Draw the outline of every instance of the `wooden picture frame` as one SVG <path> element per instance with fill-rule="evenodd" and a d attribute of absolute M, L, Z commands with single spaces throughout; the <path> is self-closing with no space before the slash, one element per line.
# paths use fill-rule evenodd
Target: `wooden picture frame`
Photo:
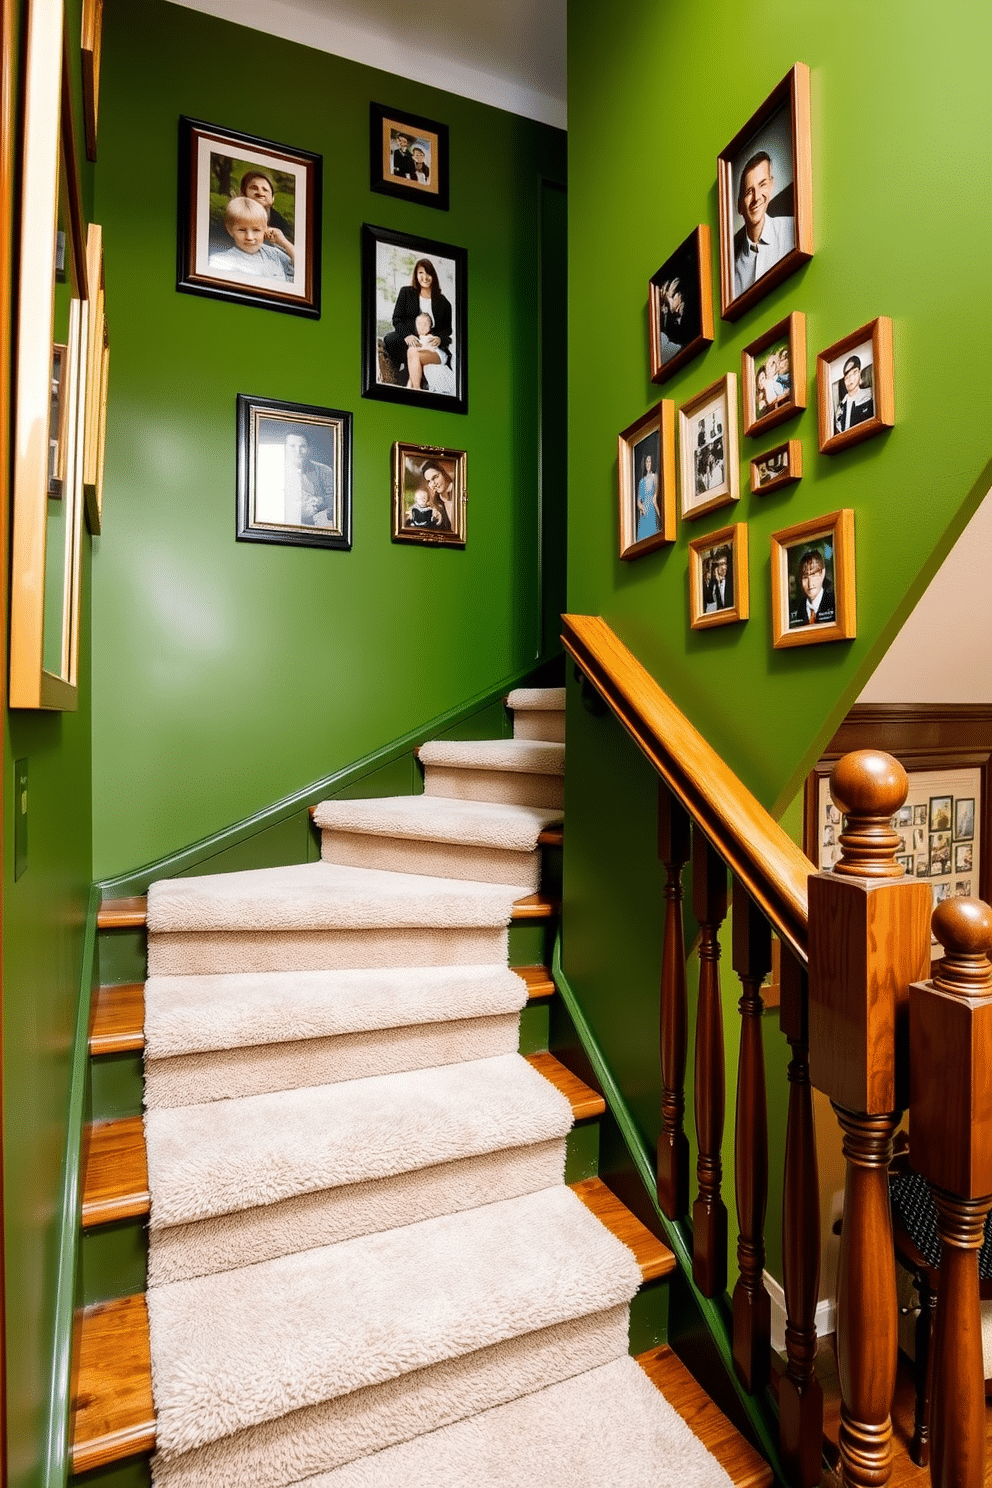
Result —
<path fill-rule="evenodd" d="M 749 614 L 748 534 L 746 522 L 739 522 L 689 541 L 689 579 L 690 625 L 694 631 L 748 620 Z"/>
<path fill-rule="evenodd" d="M 681 515 L 683 520 L 691 520 L 739 499 L 739 454 L 736 374 L 727 373 L 680 406 L 678 414 L 679 424 Z"/>
<path fill-rule="evenodd" d="M 700 224 L 675 250 L 649 281 L 649 344 L 651 381 L 659 385 L 704 350 L 714 339 L 712 296 L 710 230 L 708 224 Z"/>
<path fill-rule="evenodd" d="M 805 315 L 801 312 L 793 312 L 753 340 L 742 352 L 741 372 L 744 434 L 756 438 L 807 407 L 807 394 Z"/>
<path fill-rule="evenodd" d="M 752 494 L 764 496 L 799 481 L 802 476 L 802 443 L 793 438 L 752 458 L 750 462 L 750 487 Z"/>
<path fill-rule="evenodd" d="M 676 504 L 674 406 L 673 400 L 662 400 L 618 435 L 618 501 L 619 556 L 623 560 L 630 560 L 676 540 Z"/>
<path fill-rule="evenodd" d="M 104 0 L 83 0 L 81 34 L 81 55 L 83 110 L 87 158 L 92 162 L 97 161 L 97 137 Z"/>
<path fill-rule="evenodd" d="M 237 401 L 237 537 L 239 541 L 348 550 L 352 543 L 352 416 L 351 412 L 238 394 Z"/>
<path fill-rule="evenodd" d="M 717 157 L 719 206 L 721 318 L 734 321 L 813 256 L 812 185 L 809 68 L 798 62 Z M 757 251 L 748 250 L 748 224 L 760 233 Z M 741 209 L 748 191 L 747 217 Z"/>
<path fill-rule="evenodd" d="M 880 316 L 855 330 L 818 354 L 816 363 L 819 449 L 821 453 L 834 454 L 873 436 L 894 425 L 894 375 L 891 318 Z"/>
<path fill-rule="evenodd" d="M 102 459 L 105 442 L 106 402 L 106 376 L 109 351 L 105 306 L 105 284 L 102 227 L 92 222 L 87 230 L 87 274 L 90 293 L 90 307 L 86 356 L 85 423 L 83 450 L 83 489 L 87 521 L 90 532 L 100 534 L 102 521 Z"/>
<path fill-rule="evenodd" d="M 854 638 L 856 632 L 854 536 L 854 509 L 844 509 L 771 534 L 772 621 L 773 645 L 776 649 Z M 808 620 L 808 611 L 812 606 L 816 619 Z"/>
<path fill-rule="evenodd" d="M 449 130 L 447 125 L 409 112 L 372 102 L 370 106 L 370 190 L 445 211 L 449 210 Z"/>
<path fill-rule="evenodd" d="M 467 486 L 467 453 L 463 450 L 398 442 L 392 445 L 392 541 L 402 543 L 465 548 L 466 544 Z"/>

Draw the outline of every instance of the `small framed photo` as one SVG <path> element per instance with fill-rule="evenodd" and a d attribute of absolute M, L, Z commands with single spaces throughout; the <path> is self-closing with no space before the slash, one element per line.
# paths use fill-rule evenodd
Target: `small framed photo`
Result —
<path fill-rule="evenodd" d="M 745 435 L 758 436 L 807 407 L 805 316 L 800 312 L 794 312 L 753 341 L 742 351 L 742 383 Z"/>
<path fill-rule="evenodd" d="M 738 523 L 689 542 L 689 566 L 690 618 L 691 628 L 697 630 L 747 620 L 749 615 L 748 559 L 747 527 L 745 523 Z"/>
<path fill-rule="evenodd" d="M 449 209 L 449 134 L 447 125 L 420 116 L 372 102 L 370 106 L 370 185 L 372 190 L 384 194 L 418 201 L 424 205 L 443 210 Z"/>
<path fill-rule="evenodd" d="M 237 540 L 287 545 L 350 549 L 352 541 L 352 413 L 344 411 L 239 395 L 237 399 Z"/>
<path fill-rule="evenodd" d="M 773 646 L 777 649 L 853 638 L 856 634 L 854 539 L 854 509 L 844 509 L 772 534 L 771 544 Z"/>
<path fill-rule="evenodd" d="M 47 495 L 52 498 L 62 498 L 66 469 L 66 455 L 68 444 L 68 417 L 70 401 L 66 390 L 68 378 L 68 346 L 56 343 L 52 347 L 52 364 L 49 421 L 49 455 Z"/>
<path fill-rule="evenodd" d="M 87 159 L 94 162 L 97 158 L 97 136 L 102 45 L 103 7 L 105 0 L 83 0 L 81 36 L 81 57 L 83 92 L 83 109 Z"/>
<path fill-rule="evenodd" d="M 714 337 L 710 264 L 710 232 L 707 224 L 698 226 L 670 256 L 649 281 L 649 324 L 651 380 L 656 383 L 663 382 L 712 343 Z"/>
<path fill-rule="evenodd" d="M 392 448 L 392 541 L 398 542 L 461 547 L 466 546 L 467 455 L 465 451 L 395 442 Z"/>
<path fill-rule="evenodd" d="M 954 836 L 955 840 L 973 839 L 975 831 L 975 798 L 958 798 L 955 803 L 955 813 Z"/>
<path fill-rule="evenodd" d="M 468 410 L 467 327 L 467 250 L 428 239 L 365 224 L 362 229 L 362 352 L 364 397 L 465 414 Z"/>
<path fill-rule="evenodd" d="M 952 851 L 951 836 L 950 831 L 938 831 L 930 833 L 930 876 L 949 875 L 951 871 L 951 855 Z"/>
<path fill-rule="evenodd" d="M 929 828 L 931 832 L 949 833 L 951 829 L 953 796 L 949 795 L 931 796 L 929 803 Z"/>
<path fill-rule="evenodd" d="M 798 62 L 717 158 L 720 235 L 721 318 L 735 320 L 813 256 L 812 193 L 809 73 L 807 65 Z"/>
<path fill-rule="evenodd" d="M 817 355 L 818 428 L 820 452 L 832 454 L 871 437 L 894 424 L 894 392 L 891 318 L 878 317 Z"/>
<path fill-rule="evenodd" d="M 802 446 L 800 440 L 790 440 L 753 458 L 750 462 L 750 487 L 753 494 L 767 494 L 799 480 L 802 476 Z"/>
<path fill-rule="evenodd" d="M 676 526 L 674 407 L 672 400 L 663 400 L 618 436 L 619 506 L 619 551 L 621 559 L 630 560 L 675 540 Z"/>
<path fill-rule="evenodd" d="M 728 373 L 679 408 L 679 432 L 681 473 L 681 514 L 683 519 L 691 519 L 739 499 L 739 459 L 737 413 L 737 381 L 735 373 Z"/>
<path fill-rule="evenodd" d="M 973 842 L 967 841 L 955 844 L 954 849 L 954 873 L 971 873 L 974 863 Z"/>
<path fill-rule="evenodd" d="M 177 290 L 317 318 L 320 313 L 321 156 L 183 117 L 179 122 L 179 186 Z"/>

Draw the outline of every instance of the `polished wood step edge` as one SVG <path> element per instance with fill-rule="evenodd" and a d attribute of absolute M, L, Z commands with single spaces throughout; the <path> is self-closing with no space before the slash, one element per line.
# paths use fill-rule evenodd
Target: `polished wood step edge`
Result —
<path fill-rule="evenodd" d="M 574 1118 L 579 1121 L 604 1114 L 606 1107 L 605 1099 L 548 1052 L 537 1052 L 524 1057 L 531 1066 L 559 1090 L 571 1104 Z"/>
<path fill-rule="evenodd" d="M 152 1392 L 148 1319 L 144 1295 L 139 1294 L 84 1308 L 80 1318 L 78 1342 L 78 1365 L 72 1406 L 71 1439 L 72 1472 L 76 1474 L 102 1467 L 136 1454 L 150 1451 L 155 1447 L 156 1429 Z"/>
<path fill-rule="evenodd" d="M 635 1357 L 636 1361 L 665 1398 L 731 1478 L 737 1488 L 769 1488 L 775 1479 L 772 1468 L 744 1438 L 699 1384 L 667 1343 Z"/>
<path fill-rule="evenodd" d="M 632 1251 L 641 1270 L 643 1282 L 652 1281 L 668 1275 L 676 1269 L 676 1259 L 672 1251 L 645 1226 L 620 1200 L 598 1176 L 570 1184 L 573 1192 L 613 1235 Z"/>
<path fill-rule="evenodd" d="M 84 1132 L 81 1223 L 84 1230 L 107 1223 L 147 1215 L 150 1207 L 145 1139 L 142 1117 L 138 1116 L 96 1122 L 88 1125 Z"/>
<path fill-rule="evenodd" d="M 546 967 L 537 965 L 513 967 L 509 968 L 526 983 L 528 1000 L 532 1001 L 552 996 L 556 993 L 557 989 L 549 971 Z"/>
<path fill-rule="evenodd" d="M 104 901 L 98 912 L 97 923 L 99 929 L 142 928 L 146 926 L 147 908 L 147 896 L 137 896 L 130 898 Z M 561 907 L 558 902 L 539 893 L 535 893 L 513 902 L 512 922 L 554 918 L 558 913 Z"/>
<path fill-rule="evenodd" d="M 143 982 L 102 986 L 96 989 L 92 1001 L 88 1046 L 91 1056 L 143 1050 L 144 1045 L 143 1025 L 144 1019 L 144 987 Z"/>

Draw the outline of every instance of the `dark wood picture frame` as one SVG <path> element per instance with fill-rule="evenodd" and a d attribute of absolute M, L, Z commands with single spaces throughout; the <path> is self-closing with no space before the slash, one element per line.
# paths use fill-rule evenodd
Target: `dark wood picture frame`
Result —
<path fill-rule="evenodd" d="M 748 532 L 746 522 L 739 522 L 689 541 L 689 579 L 690 625 L 692 630 L 700 630 L 748 620 L 749 610 Z M 719 600 L 719 591 L 713 594 L 711 588 L 713 575 L 706 573 L 706 562 L 719 560 L 725 548 L 729 557 L 728 572 L 732 592 L 724 597 L 730 601 L 719 609 L 707 609 L 707 605 Z"/>
<path fill-rule="evenodd" d="M 651 381 L 659 385 L 703 351 L 714 339 L 712 292 L 710 231 L 708 224 L 700 224 L 675 250 L 649 281 L 649 344 Z M 679 349 L 665 360 L 663 350 L 663 327 L 670 318 L 673 324 L 673 333 L 684 338 Z"/>
<path fill-rule="evenodd" d="M 404 110 L 370 102 L 370 190 L 444 211 L 449 210 L 449 130 L 446 124 Z M 400 174 L 396 171 L 394 141 L 396 133 L 404 129 L 411 143 L 408 152 L 412 158 L 410 162 L 400 162 Z M 416 154 L 419 148 L 428 172 L 427 179 L 422 181 Z M 415 171 L 413 178 L 402 172 Z"/>
<path fill-rule="evenodd" d="M 467 451 L 442 447 L 395 442 L 392 448 L 392 541 L 399 543 L 465 548 L 467 539 Z M 409 493 L 408 479 L 412 473 L 421 474 L 432 464 L 438 467 L 442 479 L 447 478 L 450 489 L 445 493 L 440 483 L 432 491 L 429 476 L 421 482 L 423 498 L 417 520 L 409 520 L 417 504 L 408 506 L 406 498 Z"/>
<path fill-rule="evenodd" d="M 834 454 L 874 436 L 895 423 L 892 321 L 888 316 L 880 316 L 853 331 L 818 354 L 816 363 L 819 449 L 821 453 Z M 851 360 L 859 360 L 859 396 L 855 400 L 848 427 L 838 431 L 836 426 L 840 406 L 835 407 L 834 394 L 845 381 L 844 366 Z M 863 349 L 871 344 L 871 367 L 864 367 Z M 862 417 L 853 423 L 859 401 L 867 395 L 867 400 L 861 404 Z M 865 384 L 865 377 L 869 371 L 871 379 Z"/>
<path fill-rule="evenodd" d="M 752 494 L 764 496 L 799 481 L 802 476 L 802 443 L 793 438 L 750 459 L 750 487 Z M 768 475 L 768 462 L 775 462 L 781 468 Z M 761 471 L 765 467 L 766 475 L 762 480 Z"/>
<path fill-rule="evenodd" d="M 792 312 L 751 342 L 742 352 L 741 372 L 745 436 L 758 437 L 807 407 L 807 382 L 805 316 L 802 312 Z M 788 385 L 784 387 L 778 382 L 781 392 L 762 411 L 758 394 L 758 377 L 768 369 L 768 358 L 763 355 L 780 346 L 787 349 L 788 363 Z"/>
<path fill-rule="evenodd" d="M 619 556 L 623 560 L 635 559 L 659 547 L 674 542 L 676 535 L 676 500 L 674 402 L 667 399 L 661 401 L 618 435 Z M 654 435 L 657 440 L 656 491 L 654 501 L 659 518 L 656 531 L 637 540 L 637 504 L 641 483 L 637 477 L 637 457 L 656 456 L 654 447 L 646 452 L 639 448 Z"/>
<path fill-rule="evenodd" d="M 347 550 L 352 546 L 352 412 L 237 394 L 237 475 L 236 538 L 241 541 Z M 283 503 L 294 499 L 284 490 L 289 458 L 288 439 L 303 434 L 309 443 L 305 453 L 295 447 L 292 454 L 300 488 L 299 521 L 283 507 L 281 519 L 275 512 L 280 474 L 277 444 L 282 444 Z M 272 438 L 259 440 L 259 432 L 268 421 Z M 315 447 L 326 458 L 314 460 Z M 262 482 L 268 487 L 261 496 Z"/>

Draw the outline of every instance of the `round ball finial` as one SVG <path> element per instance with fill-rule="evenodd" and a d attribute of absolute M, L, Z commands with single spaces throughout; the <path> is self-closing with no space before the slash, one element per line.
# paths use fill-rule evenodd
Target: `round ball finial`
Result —
<path fill-rule="evenodd" d="M 945 957 L 938 963 L 933 979 L 934 985 L 944 991 L 963 996 L 992 996 L 992 962 L 988 959 L 992 946 L 992 907 L 978 899 L 959 897 L 942 901 L 935 909 L 932 920 L 933 933 L 945 950 Z"/>
<path fill-rule="evenodd" d="M 830 775 L 830 793 L 835 806 L 848 820 L 840 839 L 842 855 L 833 870 L 836 874 L 874 878 L 903 877 L 904 871 L 894 858 L 901 839 L 890 826 L 890 818 L 904 805 L 909 787 L 907 772 L 896 759 L 885 752 L 865 749 L 851 752 L 838 761 Z"/>

